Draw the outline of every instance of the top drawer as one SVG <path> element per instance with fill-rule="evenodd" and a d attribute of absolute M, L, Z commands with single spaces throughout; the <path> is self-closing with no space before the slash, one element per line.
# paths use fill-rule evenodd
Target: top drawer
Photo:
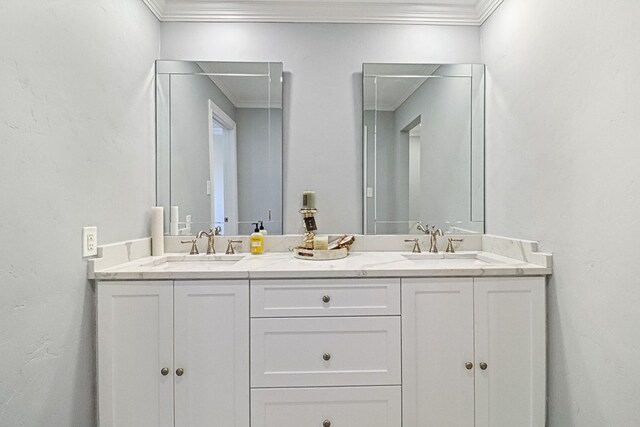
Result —
<path fill-rule="evenodd" d="M 253 280 L 250 285 L 251 299 L 251 317 L 276 317 L 351 316 L 400 315 L 400 279 L 293 279 L 291 280 Z"/>

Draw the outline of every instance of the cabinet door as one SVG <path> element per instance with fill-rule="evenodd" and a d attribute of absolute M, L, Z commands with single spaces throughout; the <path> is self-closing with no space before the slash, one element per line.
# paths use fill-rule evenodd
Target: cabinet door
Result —
<path fill-rule="evenodd" d="M 536 277 L 528 278 L 483 278 L 475 279 L 475 317 L 476 367 L 486 363 L 486 369 L 476 369 L 476 427 L 527 427 L 541 427 L 545 425 L 546 340 L 545 335 L 545 279 Z"/>
<path fill-rule="evenodd" d="M 474 361 L 473 334 L 473 281 L 469 278 L 451 279 L 402 279 L 402 352 L 403 424 L 408 427 L 426 426 L 468 427 L 474 425 L 474 366 L 465 365 Z"/>
<path fill-rule="evenodd" d="M 233 427 L 249 427 L 249 286 L 247 281 L 175 281 L 175 370 L 180 369 L 184 372 L 182 376 L 175 376 L 175 426 L 180 427 L 218 426 Z"/>
<path fill-rule="evenodd" d="M 103 427 L 166 427 L 173 426 L 173 376 L 171 372 L 173 365 L 173 282 L 163 282 L 135 282 L 99 283 L 97 294 L 98 389 L 99 399 L 99 425 Z M 164 367 L 166 375 L 161 373 Z"/>

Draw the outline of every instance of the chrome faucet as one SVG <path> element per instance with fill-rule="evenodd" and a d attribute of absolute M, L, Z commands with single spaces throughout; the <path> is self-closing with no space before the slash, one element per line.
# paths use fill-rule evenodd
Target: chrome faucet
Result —
<path fill-rule="evenodd" d="M 418 237 L 415 239 L 409 239 L 404 241 L 408 243 L 411 242 L 413 242 L 414 243 L 412 251 L 412 253 L 421 253 L 421 250 Z"/>
<path fill-rule="evenodd" d="M 208 238 L 207 254 L 215 254 L 214 239 L 215 234 L 216 234 L 212 228 L 208 234 L 205 230 L 200 231 L 197 235 L 197 238 L 201 238 L 205 236 L 209 237 Z"/>
<path fill-rule="evenodd" d="M 426 235 L 430 235 L 431 239 L 430 240 L 430 246 L 429 253 L 438 253 L 437 244 L 437 236 L 445 236 L 442 230 L 438 228 L 437 230 L 434 225 L 429 231 L 429 226 L 427 223 L 426 227 L 420 222 L 418 222 L 416 228 L 420 231 Z"/>
<path fill-rule="evenodd" d="M 437 230 L 434 225 L 433 227 L 432 225 L 432 229 L 427 233 L 431 236 L 429 253 L 438 253 L 437 244 L 437 236 L 444 236 L 444 234 L 442 230 L 438 228 Z"/>

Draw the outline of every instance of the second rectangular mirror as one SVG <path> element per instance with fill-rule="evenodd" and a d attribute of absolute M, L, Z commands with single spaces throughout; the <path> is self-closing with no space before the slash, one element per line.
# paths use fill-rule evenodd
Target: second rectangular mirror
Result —
<path fill-rule="evenodd" d="M 262 221 L 267 231 L 272 234 L 282 234 L 282 63 L 257 63 L 185 61 L 156 61 L 157 150 L 157 205 L 165 207 L 165 232 L 169 234 L 195 234 L 200 230 L 217 229 L 224 235 L 248 235 L 254 230 L 252 223 Z"/>
<path fill-rule="evenodd" d="M 363 64 L 364 234 L 418 234 L 417 223 L 430 224 L 449 232 L 464 233 L 483 233 L 484 226 L 484 66 L 477 64 Z"/>

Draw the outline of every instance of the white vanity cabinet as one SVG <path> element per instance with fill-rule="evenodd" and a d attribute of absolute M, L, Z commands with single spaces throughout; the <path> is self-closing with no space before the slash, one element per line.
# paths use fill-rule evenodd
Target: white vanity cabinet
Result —
<path fill-rule="evenodd" d="M 214 281 L 158 281 L 98 282 L 97 305 L 99 424 L 103 427 L 212 426 L 249 427 L 249 289 L 247 280 L 218 280 Z"/>
<path fill-rule="evenodd" d="M 98 363 L 99 423 L 101 427 L 424 427 L 541 427 L 545 426 L 546 392 L 545 277 L 529 277 L 281 279 L 226 280 L 98 281 Z"/>
<path fill-rule="evenodd" d="M 402 290 L 403 426 L 408 427 L 420 426 L 475 427 L 541 427 L 545 425 L 546 334 L 545 277 L 523 277 L 519 278 L 446 278 L 403 279 Z"/>

